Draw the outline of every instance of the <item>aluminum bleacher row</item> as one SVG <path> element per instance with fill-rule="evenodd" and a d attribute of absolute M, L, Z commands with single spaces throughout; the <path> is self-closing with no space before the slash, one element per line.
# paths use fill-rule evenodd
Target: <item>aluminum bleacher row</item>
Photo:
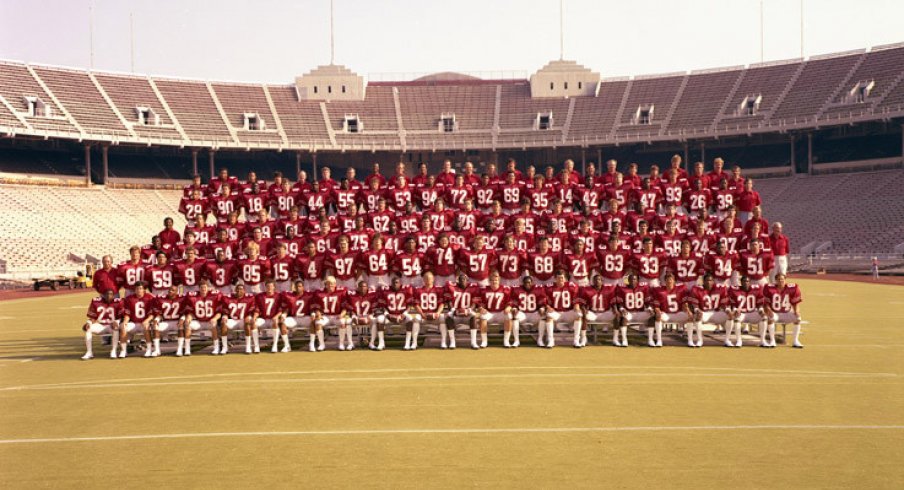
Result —
<path fill-rule="evenodd" d="M 83 268 L 85 257 L 89 255 L 98 258 L 106 254 L 113 255 L 115 261 L 126 260 L 129 246 L 148 243 L 151 236 L 163 228 L 163 216 L 172 216 L 180 231 L 186 222 L 177 212 L 176 206 L 181 195 L 180 191 L 147 190 L 137 189 L 122 190 L 2 185 L 0 189 L 0 212 L 4 216 L 0 223 L 0 260 L 4 261 L 7 275 L 58 272 L 72 273 Z"/>
<path fill-rule="evenodd" d="M 240 148 L 403 149 L 513 147 L 588 142 L 601 143 L 643 138 L 669 139 L 681 135 L 766 129 L 859 117 L 879 119 L 904 112 L 904 44 L 845 53 L 739 67 L 601 81 L 595 96 L 568 98 L 532 98 L 528 80 L 479 80 L 370 83 L 363 101 L 301 101 L 294 85 L 244 84 L 136 76 L 0 62 L 0 130 L 9 133 L 66 134 L 124 142 Z M 26 98 L 37 97 L 51 109 L 48 118 L 29 114 Z M 451 134 L 440 131 L 439 122 L 442 114 L 455 114 L 457 128 Z M 150 108 L 160 125 L 139 125 L 138 107 Z M 345 115 L 357 115 L 362 129 L 358 134 L 343 131 Z M 653 107 L 653 116 L 648 124 L 638 124 L 637 111 L 642 106 Z M 758 110 L 748 115 L 740 107 L 745 97 L 758 98 Z M 264 127 L 257 130 L 246 128 L 245 114 L 258 114 Z M 549 129 L 536 129 L 536 118 L 541 112 L 553 115 Z M 864 99 L 851 93 L 859 82 L 871 85 Z"/>

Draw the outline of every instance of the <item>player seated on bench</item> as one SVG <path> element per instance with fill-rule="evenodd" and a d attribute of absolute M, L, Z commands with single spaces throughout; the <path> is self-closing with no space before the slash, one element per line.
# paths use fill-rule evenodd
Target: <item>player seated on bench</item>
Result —
<path fill-rule="evenodd" d="M 413 292 L 412 287 L 402 286 L 401 278 L 397 276 L 393 276 L 391 280 L 391 287 L 383 289 L 380 293 L 379 302 L 381 311 L 377 318 L 377 324 L 378 332 L 385 332 L 386 326 L 392 324 L 403 326 L 406 333 L 404 350 L 410 350 L 411 346 L 413 322 L 416 317 L 409 310 L 413 299 Z"/>
<path fill-rule="evenodd" d="M 786 274 L 778 273 L 775 277 L 775 284 L 766 286 L 763 291 L 764 303 L 764 309 L 768 325 L 770 339 L 768 347 L 775 347 L 775 323 L 784 324 L 793 323 L 793 348 L 804 348 L 799 339 L 802 320 L 800 314 L 799 305 L 802 301 L 800 289 L 796 284 L 786 282 Z M 761 332 L 761 345 L 765 340 Z"/>
<path fill-rule="evenodd" d="M 650 293 L 648 286 L 644 284 L 640 284 L 637 273 L 632 271 L 627 274 L 627 284 L 616 287 L 616 302 L 620 321 L 618 329 L 613 329 L 613 345 L 617 347 L 628 347 L 627 329 L 628 325 L 646 325 L 648 329 L 653 316 Z"/>
<path fill-rule="evenodd" d="M 337 282 L 334 276 L 327 276 L 323 281 L 324 289 L 315 293 L 312 308 L 319 316 L 318 321 L 312 322 L 313 328 L 310 337 L 309 351 L 321 351 L 325 350 L 324 335 L 324 328 L 335 327 L 339 332 L 339 341 L 338 346 L 339 350 L 346 350 L 345 345 L 346 329 L 342 320 L 345 315 L 345 298 L 347 293 L 345 289 L 337 287 Z M 320 344 L 315 347 L 315 335 Z M 354 348 L 353 342 L 350 342 L 350 350 Z"/>
<path fill-rule="evenodd" d="M 123 312 L 122 301 L 116 296 L 116 292 L 111 289 L 107 291 L 101 296 L 96 297 L 90 302 L 87 312 L 87 319 L 82 328 L 85 334 L 86 353 L 81 359 L 88 360 L 94 357 L 93 352 L 92 335 L 110 334 L 112 337 L 110 357 L 117 359 L 118 335 Z"/>
<path fill-rule="evenodd" d="M 471 349 L 487 348 L 488 344 L 488 333 L 487 329 L 489 324 L 501 324 L 505 332 L 511 332 L 511 318 L 510 291 L 508 287 L 502 286 L 500 274 L 494 269 L 489 276 L 489 286 L 481 288 L 477 298 L 475 311 L 476 325 L 480 332 L 480 344 L 477 343 L 477 329 L 471 328 Z M 505 346 L 510 347 L 510 344 Z"/>
<path fill-rule="evenodd" d="M 177 349 L 175 355 L 179 357 L 183 356 L 185 339 L 186 325 L 185 319 L 183 313 L 185 309 L 185 297 L 179 293 L 178 286 L 173 285 L 168 288 L 167 294 L 156 298 L 154 311 L 155 315 L 154 326 L 157 336 L 165 335 L 174 331 L 177 335 Z"/>
<path fill-rule="evenodd" d="M 217 326 L 221 316 L 220 312 L 221 294 L 212 290 L 208 281 L 204 280 L 199 284 L 199 292 L 188 294 L 186 298 L 185 330 L 184 335 L 185 341 L 183 354 L 187 356 L 191 356 L 191 335 L 193 331 L 207 330 L 211 332 L 214 345 L 212 355 L 220 355 L 220 346 Z"/>
<path fill-rule="evenodd" d="M 146 342 L 146 348 L 144 357 L 156 357 L 160 355 L 159 347 L 160 341 L 152 324 L 154 317 L 153 313 L 155 302 L 155 297 L 147 292 L 145 282 L 138 282 L 135 287 L 135 294 L 123 299 L 123 316 L 120 331 L 120 342 L 121 346 L 120 357 L 125 357 L 130 337 L 133 333 L 142 333 Z"/>
<path fill-rule="evenodd" d="M 481 289 L 476 285 L 468 283 L 468 276 L 463 272 L 459 272 L 456 283 L 448 283 L 445 289 L 445 300 L 448 306 L 448 311 L 445 318 L 446 331 L 440 331 L 444 338 L 441 348 L 445 346 L 445 335 L 448 331 L 449 343 L 448 348 L 456 349 L 455 338 L 456 324 L 466 323 L 472 332 L 472 343 L 476 343 L 476 319 L 473 315 L 476 301 Z"/>
<path fill-rule="evenodd" d="M 743 275 L 740 279 L 740 286 L 731 288 L 729 292 L 730 299 L 729 304 L 729 311 L 732 321 L 729 322 L 725 340 L 725 347 L 742 347 L 742 333 L 744 333 L 743 325 L 757 324 L 764 345 L 767 327 L 763 307 L 763 295 L 762 288 L 752 284 L 749 276 Z M 732 344 L 731 336 L 734 331 L 737 340 Z"/>
<path fill-rule="evenodd" d="M 573 346 L 579 347 L 583 325 L 583 312 L 578 302 L 579 298 L 579 287 L 568 280 L 567 272 L 563 269 L 558 269 L 555 274 L 553 284 L 546 287 L 547 304 L 546 335 L 545 347 L 552 349 L 555 345 L 554 327 L 556 323 L 571 323 L 574 334 Z M 543 347 L 543 329 L 538 329 L 538 345 Z"/>
<path fill-rule="evenodd" d="M 514 342 L 510 345 L 515 348 L 520 347 L 520 326 L 524 323 L 530 323 L 536 326 L 538 330 L 546 328 L 546 303 L 547 299 L 545 287 L 535 286 L 533 277 L 527 275 L 522 278 L 521 286 L 513 290 L 511 295 L 513 307 L 512 312 L 511 332 L 514 336 Z M 504 345 L 508 343 L 508 334 L 504 339 Z"/>
<path fill-rule="evenodd" d="M 279 340 L 282 338 L 284 346 L 281 352 L 285 353 L 291 351 L 287 330 L 281 321 L 283 312 L 282 309 L 282 298 L 276 287 L 276 282 L 271 279 L 265 282 L 265 291 L 257 294 L 255 299 L 256 303 L 255 308 L 255 325 L 259 328 L 269 328 L 272 339 L 271 352 L 274 353 L 280 352 L 279 347 Z M 226 345 L 224 338 L 223 347 L 224 350 Z"/>
<path fill-rule="evenodd" d="M 385 346 L 384 338 L 382 331 L 377 332 L 377 326 L 376 317 L 374 312 L 378 305 L 378 294 L 369 288 L 366 280 L 358 280 L 355 291 L 347 294 L 345 298 L 345 308 L 347 315 L 346 319 L 349 329 L 369 327 L 369 348 L 372 350 L 382 350 Z"/>
<path fill-rule="evenodd" d="M 725 286 L 717 285 L 713 274 L 706 272 L 703 277 L 703 285 L 693 287 L 687 301 L 693 313 L 693 319 L 692 328 L 688 330 L 688 346 L 698 348 L 703 346 L 702 326 L 707 323 L 724 328 L 731 321 L 727 310 L 728 304 L 728 292 Z M 695 331 L 697 337 L 695 342 L 694 337 Z"/>
<path fill-rule="evenodd" d="M 305 290 L 304 280 L 300 279 L 295 279 L 292 290 L 282 294 L 282 311 L 281 324 L 284 329 L 293 330 L 300 328 L 307 329 L 308 333 L 312 333 L 319 318 L 319 314 L 311 308 L 314 300 L 314 293 Z"/>
<path fill-rule="evenodd" d="M 619 315 L 616 307 L 615 296 L 616 285 L 605 285 L 605 278 L 599 274 L 594 274 L 590 286 L 582 288 L 579 300 L 585 319 L 585 324 L 580 341 L 580 348 L 587 345 L 587 333 L 590 323 L 609 324 L 615 332 L 616 325 L 620 325 Z"/>
<path fill-rule="evenodd" d="M 244 283 L 239 282 L 235 286 L 233 295 L 223 295 L 222 301 L 221 338 L 227 339 L 229 332 L 241 328 L 244 333 L 246 347 L 244 351 L 248 354 L 260 352 L 259 339 L 259 330 L 254 318 L 256 310 L 256 296 L 246 294 Z M 223 347 L 220 352 L 223 353 Z"/>
<path fill-rule="evenodd" d="M 664 324 L 671 323 L 683 325 L 690 321 L 692 317 L 687 301 L 688 291 L 684 284 L 678 285 L 674 272 L 668 271 L 665 275 L 664 286 L 653 290 L 652 295 L 652 303 L 654 314 L 654 329 L 648 329 L 648 346 L 653 347 L 662 347 L 662 329 Z"/>
<path fill-rule="evenodd" d="M 412 339 L 410 345 L 412 350 L 416 349 L 418 344 L 418 334 L 421 326 L 429 324 L 437 326 L 441 331 L 445 330 L 444 312 L 445 306 L 443 300 L 443 289 L 435 285 L 433 272 L 428 271 L 423 273 L 423 286 L 415 289 L 413 304 L 417 318 L 413 323 L 412 330 Z M 445 344 L 445 334 L 443 340 Z"/>

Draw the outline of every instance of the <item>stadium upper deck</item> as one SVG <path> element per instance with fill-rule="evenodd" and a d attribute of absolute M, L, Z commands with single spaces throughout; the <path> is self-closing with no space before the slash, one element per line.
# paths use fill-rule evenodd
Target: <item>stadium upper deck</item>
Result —
<path fill-rule="evenodd" d="M 486 80 L 437 76 L 414 82 L 372 82 L 359 100 L 310 100 L 294 85 L 212 82 L 94 72 L 0 61 L 0 134 L 102 142 L 221 149 L 339 150 L 406 151 L 418 150 L 535 148 L 684 140 L 787 131 L 874 121 L 886 121 L 904 116 L 904 43 L 809 58 L 675 74 L 599 80 L 590 94 L 567 97 L 536 97 L 528 80 Z"/>

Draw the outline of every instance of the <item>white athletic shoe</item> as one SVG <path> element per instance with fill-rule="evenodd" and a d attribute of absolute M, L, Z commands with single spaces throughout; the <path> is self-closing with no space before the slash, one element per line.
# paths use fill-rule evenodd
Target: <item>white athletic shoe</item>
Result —
<path fill-rule="evenodd" d="M 738 339 L 738 340 L 735 345 L 736 348 L 738 348 L 742 347 L 743 343 L 741 339 Z"/>
<path fill-rule="evenodd" d="M 377 347 L 378 352 L 379 351 L 383 351 L 385 348 L 385 344 L 383 343 L 379 343 Z"/>
<path fill-rule="evenodd" d="M 446 349 L 448 348 L 447 344 L 444 342 L 442 343 L 441 344 L 440 348 L 445 350 Z"/>
<path fill-rule="evenodd" d="M 338 348 L 341 351 L 345 351 L 346 349 L 344 344 L 343 343 L 339 343 Z"/>
<path fill-rule="evenodd" d="M 285 353 L 290 352 L 291 350 L 291 348 L 289 344 L 286 344 L 281 350 L 280 352 Z"/>
<path fill-rule="evenodd" d="M 249 345 L 247 348 L 246 346 L 245 353 L 248 354 L 252 354 L 252 349 Z"/>
<path fill-rule="evenodd" d="M 376 346 L 372 343 L 371 342 L 368 346 L 369 349 L 372 350 L 376 350 Z"/>
<path fill-rule="evenodd" d="M 351 351 L 354 350 L 355 347 L 354 346 L 352 343 L 349 343 L 347 347 L 347 351 Z"/>
<path fill-rule="evenodd" d="M 449 345 L 449 349 L 452 350 L 456 349 L 456 343 L 453 341 L 451 341 Z"/>
<path fill-rule="evenodd" d="M 147 349 L 144 354 L 143 357 L 150 358 L 148 357 L 152 357 L 153 352 L 152 349 Z"/>
<path fill-rule="evenodd" d="M 516 340 L 512 343 L 512 347 L 515 348 L 520 347 L 520 340 L 518 339 L 514 339 Z"/>
<path fill-rule="evenodd" d="M 688 347 L 695 348 L 696 346 L 696 345 L 693 340 L 688 340 Z"/>
<path fill-rule="evenodd" d="M 417 345 L 414 343 L 412 343 L 410 350 L 414 351 L 417 350 Z"/>
<path fill-rule="evenodd" d="M 661 340 L 656 343 L 656 347 L 659 348 L 663 347 L 662 341 Z"/>
<path fill-rule="evenodd" d="M 504 340 L 503 345 L 505 348 L 509 348 L 511 347 L 511 343 L 508 341 Z"/>
<path fill-rule="evenodd" d="M 219 347 L 219 343 L 217 342 L 214 347 L 211 353 L 211 355 L 219 355 L 220 353 Z"/>
<path fill-rule="evenodd" d="M 736 346 L 731 342 L 727 340 L 726 340 L 724 344 L 725 347 L 729 347 L 732 348 Z"/>
<path fill-rule="evenodd" d="M 406 343 L 403 348 L 406 351 L 410 350 L 410 348 L 409 344 Z"/>
<path fill-rule="evenodd" d="M 316 352 L 317 350 L 314 343 L 310 343 L 309 346 L 309 351 L 312 352 Z"/>
<path fill-rule="evenodd" d="M 110 354 L 110 358 L 112 359 L 116 359 L 118 356 L 116 351 L 111 351 Z"/>
<path fill-rule="evenodd" d="M 703 341 L 701 340 L 696 343 L 696 347 L 700 348 L 701 347 L 703 346 Z"/>
<path fill-rule="evenodd" d="M 648 341 L 648 346 L 651 347 L 656 347 L 656 344 L 654 340 L 650 339 Z"/>
<path fill-rule="evenodd" d="M 488 347 L 488 343 L 487 342 L 483 342 L 480 344 L 480 348 L 486 348 Z"/>
<path fill-rule="evenodd" d="M 256 354 L 260 353 L 260 349 L 259 347 L 255 347 L 253 351 Z"/>
<path fill-rule="evenodd" d="M 614 340 L 613 343 L 614 346 L 617 347 L 622 347 L 622 345 L 620 341 L 616 340 Z"/>
<path fill-rule="evenodd" d="M 478 344 L 476 343 L 471 343 L 471 348 L 475 350 L 478 350 L 480 348 Z"/>
<path fill-rule="evenodd" d="M 122 348 L 119 353 L 118 357 L 120 358 L 124 358 L 127 357 L 127 350 L 126 348 Z"/>
<path fill-rule="evenodd" d="M 185 350 L 184 355 L 185 356 L 190 357 L 192 354 L 193 353 L 189 350 Z"/>
<path fill-rule="evenodd" d="M 184 356 L 183 355 L 183 351 L 180 349 L 178 349 L 175 354 L 175 356 L 180 357 Z"/>
<path fill-rule="evenodd" d="M 160 350 L 156 349 L 155 349 L 152 356 L 155 357 L 160 357 L 162 355 Z"/>
<path fill-rule="evenodd" d="M 541 339 L 538 339 L 537 342 L 537 346 L 540 347 L 545 347 L 544 343 L 543 342 Z"/>
<path fill-rule="evenodd" d="M 278 351 L 278 344 L 274 342 L 271 347 L 271 352 L 273 353 L 277 353 Z"/>
<path fill-rule="evenodd" d="M 89 353 L 91 352 L 87 353 L 80 358 L 83 360 L 89 360 L 93 358 L 93 353 Z M 114 355 L 113 357 L 115 357 Z"/>
<path fill-rule="evenodd" d="M 798 341 L 795 341 L 791 347 L 801 349 L 805 347 Z"/>

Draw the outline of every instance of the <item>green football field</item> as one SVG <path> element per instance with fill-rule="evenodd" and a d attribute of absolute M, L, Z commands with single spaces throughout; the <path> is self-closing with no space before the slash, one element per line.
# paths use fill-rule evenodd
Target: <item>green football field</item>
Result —
<path fill-rule="evenodd" d="M 79 361 L 84 347 L 79 328 L 90 296 L 80 294 L 0 302 L 0 487 L 259 487 L 534 487 L 903 488 L 904 476 L 904 287 L 801 279 L 804 317 L 811 322 L 801 339 L 807 348 L 759 349 L 752 338 L 743 349 L 727 349 L 711 337 L 704 349 L 643 347 L 638 336 L 630 349 L 617 349 L 607 344 L 575 351 L 566 339 L 555 349 L 523 348 L 443 351 L 430 346 L 412 353 L 400 350 L 308 353 L 297 339 L 294 353 L 277 354 L 210 356 L 208 348 L 192 357 L 106 359 L 107 348 L 96 344 L 94 361 Z"/>

